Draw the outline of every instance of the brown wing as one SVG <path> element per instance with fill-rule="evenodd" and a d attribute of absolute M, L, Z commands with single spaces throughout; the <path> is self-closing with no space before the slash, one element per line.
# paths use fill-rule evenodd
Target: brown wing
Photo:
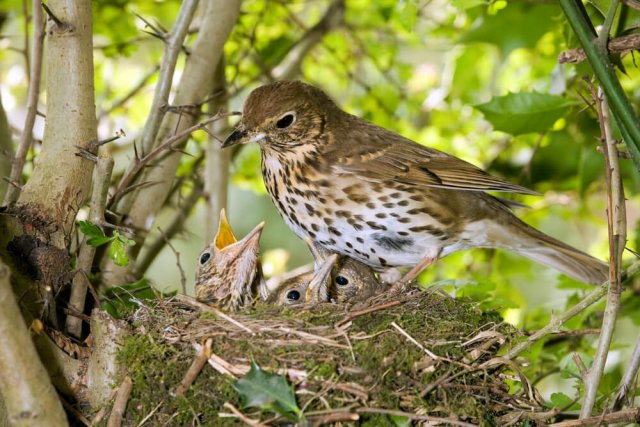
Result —
<path fill-rule="evenodd" d="M 350 137 L 354 137 L 350 144 L 341 144 L 338 137 L 329 153 L 325 153 L 325 159 L 332 159 L 335 163 L 330 166 L 334 172 L 352 174 L 369 181 L 393 181 L 405 184 L 474 191 L 501 191 L 528 194 L 539 194 L 533 191 L 491 175 L 479 168 L 467 162 L 437 150 L 423 146 L 383 128 L 359 120 L 348 130 Z"/>

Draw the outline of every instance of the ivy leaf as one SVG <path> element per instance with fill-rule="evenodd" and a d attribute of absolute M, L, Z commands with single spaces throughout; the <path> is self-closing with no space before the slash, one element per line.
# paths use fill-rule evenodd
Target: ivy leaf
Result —
<path fill-rule="evenodd" d="M 475 106 L 496 129 L 514 135 L 535 132 L 543 132 L 550 128 L 556 120 L 564 116 L 574 102 L 558 96 L 533 92 L 520 92 L 492 98 L 489 102 Z"/>
<path fill-rule="evenodd" d="M 302 416 L 302 412 L 296 402 L 295 395 L 292 388 L 288 383 L 285 377 L 265 372 L 252 360 L 250 371 L 241 379 L 233 383 L 233 388 L 239 393 L 243 400 L 244 406 L 272 410 L 296 422 Z"/>

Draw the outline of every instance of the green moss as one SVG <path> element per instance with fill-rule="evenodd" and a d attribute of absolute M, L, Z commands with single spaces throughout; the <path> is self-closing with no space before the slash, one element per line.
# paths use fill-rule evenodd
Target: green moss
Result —
<path fill-rule="evenodd" d="M 499 419 L 501 410 L 490 387 L 469 391 L 463 387 L 500 382 L 497 372 L 483 370 L 466 372 L 456 377 L 449 387 L 438 387 L 423 397 L 421 392 L 430 382 L 459 373 L 463 365 L 441 361 L 426 370 L 423 362 L 430 360 L 423 350 L 391 326 L 393 321 L 413 338 L 439 356 L 462 360 L 470 350 L 460 345 L 484 330 L 508 332 L 509 326 L 502 324 L 495 313 L 482 313 L 475 304 L 421 291 L 412 295 L 401 305 L 357 317 L 348 329 L 349 342 L 332 325 L 345 317 L 345 307 L 326 305 L 307 310 L 281 309 L 258 305 L 245 313 L 235 313 L 233 317 L 259 331 L 256 335 L 236 331 L 225 321 L 165 302 L 163 310 L 151 310 L 136 323 L 141 333 L 128 338 L 120 355 L 121 362 L 128 367 L 135 383 L 128 413 L 132 425 L 137 423 L 162 402 L 151 422 L 160 426 L 172 417 L 170 425 L 192 425 L 195 416 L 202 425 L 236 425 L 236 419 L 217 417 L 225 401 L 240 407 L 241 403 L 228 378 L 206 366 L 184 397 L 174 398 L 170 393 L 182 379 L 195 356 L 192 346 L 193 341 L 202 342 L 207 335 L 213 337 L 213 352 L 235 366 L 247 366 L 252 358 L 264 369 L 273 372 L 281 368 L 294 368 L 309 374 L 304 381 L 294 381 L 303 393 L 297 394 L 298 404 L 308 412 L 325 409 L 324 401 L 334 408 L 357 405 L 424 413 L 445 418 L 454 414 L 460 419 L 488 425 Z M 360 425 L 395 425 L 388 417 L 372 414 L 362 414 Z M 285 332 L 293 329 L 315 336 L 326 336 L 344 347 L 327 346 L 316 340 Z M 366 395 L 351 392 L 343 387 L 331 387 L 336 384 L 359 385 Z M 167 330 L 180 330 L 168 341 L 165 335 Z M 498 348 L 494 348 L 480 360 L 488 359 Z M 249 415 L 259 418 L 263 417 L 258 411 Z M 262 324 L 268 324 L 270 328 L 260 331 Z M 322 392 L 322 399 L 316 398 L 316 392 Z M 173 310 L 169 317 L 165 309 Z"/>

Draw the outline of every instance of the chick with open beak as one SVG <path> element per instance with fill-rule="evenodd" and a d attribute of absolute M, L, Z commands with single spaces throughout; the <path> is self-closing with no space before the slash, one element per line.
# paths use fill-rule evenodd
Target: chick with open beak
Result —
<path fill-rule="evenodd" d="M 232 231 L 223 208 L 220 215 L 219 227 L 213 243 L 200 254 L 196 272 L 195 293 L 198 300 L 207 304 L 229 311 L 236 311 L 249 305 L 258 294 L 266 298 L 267 289 L 262 275 L 262 271 L 259 259 L 259 240 L 265 222 L 260 223 L 242 239 L 238 241 Z"/>

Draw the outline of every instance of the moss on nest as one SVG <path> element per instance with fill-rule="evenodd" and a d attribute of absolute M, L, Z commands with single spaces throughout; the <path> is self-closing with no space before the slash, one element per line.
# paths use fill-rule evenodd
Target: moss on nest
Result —
<path fill-rule="evenodd" d="M 218 412 L 230 412 L 222 407 L 226 401 L 241 408 L 240 397 L 231 386 L 233 379 L 207 365 L 184 396 L 177 399 L 171 395 L 196 356 L 194 345 L 212 337 L 212 352 L 230 364 L 238 377 L 253 359 L 266 371 L 287 373 L 290 381 L 295 387 L 298 403 L 311 420 L 317 411 L 344 408 L 352 412 L 364 407 L 406 411 L 410 413 L 462 420 L 482 425 L 500 424 L 500 417 L 513 411 L 515 406 L 530 410 L 537 406 L 525 397 L 508 395 L 509 389 L 498 374 L 506 369 L 499 364 L 491 368 L 475 369 L 480 363 L 494 357 L 500 343 L 505 343 L 514 330 L 493 313 L 482 313 L 475 304 L 428 292 L 415 292 L 397 298 L 401 303 L 386 309 L 359 315 L 337 327 L 348 313 L 365 308 L 328 305 L 298 309 L 282 309 L 257 305 L 248 312 L 233 314 L 233 318 L 255 333 L 250 333 L 224 319 L 218 319 L 182 302 L 167 299 L 159 305 L 138 310 L 129 320 L 136 331 L 127 341 L 119 358 L 132 377 L 134 386 L 127 413 L 129 424 L 134 425 L 155 410 L 151 418 L 153 425 L 191 425 L 195 419 L 205 425 L 238 425 L 237 418 L 220 418 Z M 395 425 L 385 414 L 360 414 L 359 425 Z M 275 419 L 248 407 L 244 411 L 254 419 Z M 436 361 L 425 352 L 425 348 L 438 356 Z M 424 348 L 412 342 L 399 329 L 404 331 Z M 386 301 L 369 301 L 376 306 Z M 429 387 L 438 380 L 438 387 Z"/>

